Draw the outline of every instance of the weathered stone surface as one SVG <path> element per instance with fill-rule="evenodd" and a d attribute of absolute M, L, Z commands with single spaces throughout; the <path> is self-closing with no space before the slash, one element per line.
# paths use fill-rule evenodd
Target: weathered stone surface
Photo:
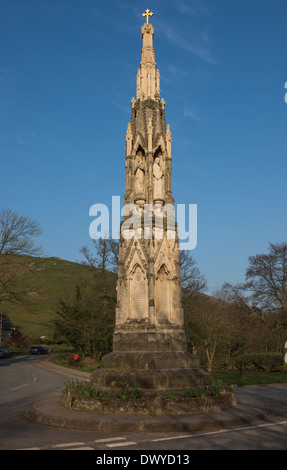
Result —
<path fill-rule="evenodd" d="M 197 398 L 188 398 L 180 396 L 176 396 L 173 398 L 169 398 L 160 393 L 151 393 L 138 398 L 121 398 L 116 396 L 104 397 L 87 397 L 83 396 L 76 390 L 63 390 L 61 397 L 61 405 L 66 408 L 81 411 L 86 411 L 103 415 L 107 414 L 110 415 L 114 414 L 119 415 L 153 415 L 157 416 L 164 415 L 176 415 L 206 413 L 220 411 L 237 406 L 237 401 L 236 396 L 233 390 L 225 391 L 221 394 L 217 396 L 208 396 Z"/>
<path fill-rule="evenodd" d="M 105 369 L 129 370 L 132 369 L 142 369 L 146 370 L 155 369 L 199 369 L 199 358 L 196 356 L 188 352 L 175 352 L 171 353 L 167 352 L 113 352 L 103 357 L 102 364 Z"/>
<path fill-rule="evenodd" d="M 130 232 L 130 221 L 128 211 L 122 220 L 119 248 L 116 318 L 113 340 L 113 352 L 102 358 L 102 368 L 92 373 L 91 382 L 95 388 L 110 390 L 125 388 L 135 388 L 152 391 L 192 388 L 211 384 L 211 375 L 200 369 L 199 359 L 187 351 L 181 295 L 181 280 L 178 233 L 174 218 L 174 202 L 171 189 L 171 136 L 170 127 L 165 124 L 165 101 L 160 99 L 159 72 L 156 67 L 153 43 L 154 30 L 152 25 L 144 25 L 142 29 L 143 46 L 140 66 L 137 77 L 137 90 L 136 99 L 132 99 L 131 121 L 128 125 L 126 136 L 126 185 L 125 204 L 135 204 L 141 220 L 137 227 L 132 227 L 134 231 L 132 237 L 126 237 Z M 145 203 L 151 208 L 148 217 L 150 224 L 146 227 L 147 214 Z M 172 409 L 170 405 L 162 407 L 167 413 Z M 98 410 L 100 401 L 93 406 Z M 153 409 L 147 405 L 148 413 Z M 156 400 L 161 401 L 157 395 Z"/>
<path fill-rule="evenodd" d="M 142 27 L 143 46 L 140 66 L 137 77 L 137 95 L 132 100 L 131 121 L 128 125 L 126 136 L 126 182 L 125 205 L 132 204 L 136 205 L 140 214 L 140 224 L 141 233 L 135 231 L 132 237 L 128 237 L 131 224 L 125 225 L 129 218 L 129 214 L 125 214 L 122 221 L 119 248 L 116 319 L 116 324 L 113 347 L 113 351 L 186 351 L 186 341 L 183 325 L 183 311 L 181 301 L 181 288 L 178 235 L 174 217 L 174 211 L 171 187 L 171 138 L 170 127 L 165 124 L 165 101 L 160 99 L 159 72 L 156 67 L 153 43 L 154 27 L 150 24 Z M 151 208 L 147 218 L 146 205 Z"/>
<path fill-rule="evenodd" d="M 134 388 L 158 390 L 180 389 L 196 387 L 202 385 L 210 385 L 211 381 L 210 374 L 200 369 L 189 369 L 185 368 L 179 369 L 138 369 L 106 369 L 98 369 L 91 377 L 91 382 L 95 387 L 104 388 Z"/>
<path fill-rule="evenodd" d="M 140 328 L 129 328 L 129 326 L 125 326 L 125 328 L 116 328 L 114 333 L 113 342 L 113 351 L 119 352 L 122 351 L 154 352 L 176 352 L 174 351 L 183 352 L 187 350 L 185 333 L 182 328 L 146 328 L 144 325 Z"/>
<path fill-rule="evenodd" d="M 90 381 L 97 388 L 135 388 L 155 390 L 193 388 L 202 385 L 211 385 L 211 375 L 200 369 L 199 358 L 188 352 L 115 352 L 115 351 L 103 357 L 102 362 L 102 368 L 92 373 Z"/>

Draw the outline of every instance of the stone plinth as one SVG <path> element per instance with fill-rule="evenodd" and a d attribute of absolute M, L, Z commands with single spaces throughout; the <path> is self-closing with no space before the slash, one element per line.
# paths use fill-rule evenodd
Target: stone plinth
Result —
<path fill-rule="evenodd" d="M 81 395 L 80 390 L 63 390 L 61 397 L 61 405 L 68 409 L 93 413 L 100 415 L 133 415 L 142 416 L 146 415 L 155 416 L 170 415 L 174 417 L 182 415 L 190 416 L 194 414 L 216 412 L 221 411 L 237 406 L 237 400 L 234 391 L 230 390 L 225 390 L 216 396 L 208 395 L 204 397 L 196 398 L 191 398 L 184 396 L 178 392 L 174 397 L 170 398 L 163 393 L 150 393 L 137 398 L 122 398 L 116 395 L 103 397 L 89 397 Z"/>
<path fill-rule="evenodd" d="M 186 339 L 184 329 L 181 327 L 174 327 L 167 325 L 166 327 L 144 326 L 140 328 L 131 328 L 127 327 L 123 328 L 116 328 L 113 337 L 113 352 L 120 352 L 165 352 L 186 351 Z"/>
<path fill-rule="evenodd" d="M 102 364 L 102 368 L 93 373 L 91 377 L 91 382 L 95 388 L 106 389 L 128 389 L 137 388 L 143 390 L 160 390 L 191 389 L 199 386 L 211 384 L 211 375 L 200 369 L 199 362 L 199 358 L 187 352 L 141 352 L 113 352 L 103 357 Z"/>

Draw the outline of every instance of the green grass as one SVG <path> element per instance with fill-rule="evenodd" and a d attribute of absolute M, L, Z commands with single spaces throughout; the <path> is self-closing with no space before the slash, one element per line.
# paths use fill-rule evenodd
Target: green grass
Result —
<path fill-rule="evenodd" d="M 18 280 L 24 284 L 31 285 L 31 291 L 36 292 L 37 296 L 29 305 L 18 305 L 11 303 L 1 304 L 1 311 L 10 315 L 11 319 L 16 327 L 22 334 L 37 338 L 41 336 L 46 336 L 50 337 L 52 334 L 50 323 L 55 317 L 56 312 L 59 306 L 59 299 L 67 300 L 72 295 L 74 295 L 74 289 L 79 279 L 90 277 L 91 279 L 92 274 L 88 267 L 84 265 L 67 261 L 59 258 L 52 257 L 50 258 L 31 258 L 31 263 L 34 263 L 34 275 L 28 272 L 23 275 L 23 278 Z"/>
<path fill-rule="evenodd" d="M 283 383 L 287 383 L 287 373 L 271 372 L 245 372 L 241 373 L 236 371 L 217 371 L 212 371 L 212 376 L 213 380 L 222 380 L 225 384 L 230 385 L 244 386 L 245 385 L 271 384 Z"/>
<path fill-rule="evenodd" d="M 222 371 L 218 370 L 211 373 L 213 381 L 221 380 L 224 384 L 229 385 L 233 385 L 242 386 L 247 385 L 272 384 L 287 383 L 287 373 L 269 372 L 245 372 L 242 374 L 236 371 Z M 98 362 L 90 361 L 80 361 L 78 365 L 69 364 L 67 360 L 67 356 L 60 356 L 62 357 L 53 358 L 51 361 L 59 365 L 85 371 L 91 373 L 100 367 L 100 364 Z"/>

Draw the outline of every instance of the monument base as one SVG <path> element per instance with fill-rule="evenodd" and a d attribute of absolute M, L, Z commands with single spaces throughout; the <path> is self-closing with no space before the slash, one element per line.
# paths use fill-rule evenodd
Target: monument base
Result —
<path fill-rule="evenodd" d="M 115 329 L 113 340 L 113 351 L 102 358 L 102 368 L 93 373 L 90 380 L 94 387 L 102 389 L 131 389 L 135 388 L 143 390 L 164 390 L 192 388 L 211 385 L 212 380 L 211 375 L 200 369 L 199 358 L 188 352 L 185 333 L 183 329 L 169 324 L 164 324 L 159 327 L 149 326 L 138 324 L 130 324 Z"/>
<path fill-rule="evenodd" d="M 139 324 L 135 323 L 134 324 L 116 328 L 113 337 L 113 352 L 138 352 L 139 354 L 142 352 L 174 352 L 185 351 L 187 350 L 185 333 L 183 328 L 173 326 L 168 322 L 159 327 L 151 326 L 142 326 L 139 321 Z"/>
<path fill-rule="evenodd" d="M 90 381 L 94 388 L 107 389 L 132 389 L 137 388 L 143 390 L 170 390 L 191 389 L 200 386 L 207 386 L 211 385 L 212 379 L 210 374 L 200 369 L 199 364 L 199 358 L 188 352 L 113 352 L 103 357 L 102 362 L 102 368 L 94 372 L 91 376 Z"/>
<path fill-rule="evenodd" d="M 236 406 L 237 402 L 234 390 L 213 384 L 211 375 L 200 368 L 199 358 L 187 351 L 185 335 L 181 329 L 155 331 L 148 328 L 143 328 L 135 332 L 127 328 L 125 331 L 116 330 L 114 337 L 114 350 L 102 358 L 102 367 L 91 374 L 87 390 L 81 387 L 65 389 L 61 397 L 61 405 L 66 408 L 104 415 L 148 415 L 152 416 L 171 415 L 188 415 L 221 411 Z M 146 350 L 137 350 L 138 345 L 145 346 Z M 129 348 L 133 350 L 124 350 Z"/>
<path fill-rule="evenodd" d="M 61 397 L 61 405 L 68 409 L 98 414 L 101 418 L 106 415 L 119 415 L 156 416 L 171 415 L 173 427 L 176 422 L 176 416 L 186 416 L 187 418 L 195 414 L 204 413 L 220 412 L 237 406 L 237 400 L 233 389 L 225 389 L 213 396 L 212 392 L 201 397 L 193 397 L 189 391 L 166 394 L 165 392 L 150 392 L 136 396 L 135 391 L 130 394 L 123 397 L 116 393 L 104 396 L 93 397 L 81 394 L 80 389 L 68 390 L 63 390 Z M 125 423 L 123 423 L 123 430 L 125 427 Z"/>

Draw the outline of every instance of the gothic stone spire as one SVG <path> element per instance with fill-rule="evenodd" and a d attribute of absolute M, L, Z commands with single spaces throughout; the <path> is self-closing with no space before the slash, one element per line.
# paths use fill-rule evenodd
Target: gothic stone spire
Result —
<path fill-rule="evenodd" d="M 153 47 L 154 29 L 152 24 L 144 24 L 141 29 L 141 36 L 143 41 L 141 53 L 141 61 L 137 76 L 137 99 L 160 99 L 160 78 L 159 71 L 156 67 L 155 56 L 155 51 Z"/>
<path fill-rule="evenodd" d="M 117 325 L 114 338 L 116 348 L 131 347 L 123 340 L 128 337 L 122 334 L 122 328 L 128 330 L 130 326 L 141 325 L 141 333 L 147 333 L 147 329 L 154 328 L 154 333 L 160 335 L 163 327 L 169 330 L 171 341 L 175 341 L 176 347 L 180 349 L 186 347 L 183 329 L 183 319 L 181 301 L 181 286 L 179 260 L 179 247 L 176 224 L 170 224 L 167 215 L 167 208 L 173 207 L 174 202 L 171 192 L 171 132 L 165 121 L 165 101 L 160 99 L 159 74 L 156 65 L 153 45 L 154 29 L 151 23 L 146 22 L 141 29 L 142 45 L 140 66 L 137 76 L 137 97 L 132 99 L 131 120 L 128 126 L 126 136 L 126 182 L 125 205 L 135 204 L 143 214 L 147 206 L 152 207 L 152 228 L 150 237 L 145 237 L 145 226 L 142 232 L 142 238 L 135 237 L 128 239 L 122 236 L 119 247 L 118 288 L 118 300 L 116 320 Z M 158 214 L 162 214 L 162 239 L 157 238 Z M 129 218 L 129 214 L 123 217 L 122 226 Z M 176 341 L 173 335 L 175 328 L 178 336 Z M 168 235 L 172 230 L 174 235 L 171 239 Z M 137 338 L 146 338 L 145 334 Z"/>
<path fill-rule="evenodd" d="M 123 236 L 122 229 L 119 245 L 116 318 L 113 339 L 113 352 L 102 358 L 102 369 L 94 373 L 91 379 L 96 388 L 101 387 L 157 389 L 174 389 L 210 383 L 211 378 L 198 370 L 199 364 L 198 358 L 188 353 L 185 333 L 181 300 L 181 285 L 179 251 L 179 245 L 176 224 L 172 230 L 168 229 L 167 217 L 162 217 L 162 237 L 157 237 L 157 215 L 167 213 L 167 205 L 173 208 L 173 199 L 171 195 L 171 130 L 165 123 L 165 101 L 160 101 L 159 74 L 156 68 L 153 44 L 154 28 L 148 21 L 151 12 L 146 11 L 147 22 L 141 28 L 143 43 L 140 66 L 137 77 L 137 95 L 132 100 L 131 118 L 126 135 L 126 182 L 125 209 L 132 207 L 139 213 L 145 213 L 147 204 L 152 208 L 151 227 L 147 238 L 144 229 L 141 236 L 136 232 L 129 238 Z M 130 216 L 124 216 L 121 227 L 130 232 Z M 169 235 L 170 231 L 175 235 L 172 239 Z"/>
<path fill-rule="evenodd" d="M 160 74 L 155 61 L 155 51 L 153 45 L 154 29 L 151 23 L 145 23 L 141 28 L 142 47 L 141 52 L 141 60 L 137 75 L 136 98 L 132 98 L 131 121 L 128 125 L 126 137 L 126 187 L 125 202 L 138 204 L 169 203 L 173 203 L 171 191 L 171 132 L 165 121 L 165 101 L 160 99 Z"/>

